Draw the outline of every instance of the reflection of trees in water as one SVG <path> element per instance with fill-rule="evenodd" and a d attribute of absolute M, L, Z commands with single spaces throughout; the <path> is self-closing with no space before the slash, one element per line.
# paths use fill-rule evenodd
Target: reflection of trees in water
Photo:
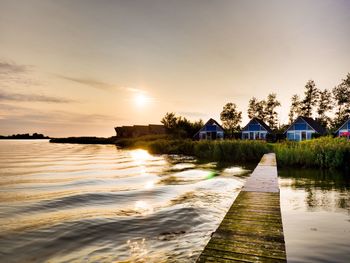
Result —
<path fill-rule="evenodd" d="M 288 186 L 295 190 L 302 189 L 306 192 L 306 197 L 305 201 L 309 209 L 313 210 L 318 208 L 322 210 L 327 210 L 346 209 L 350 215 L 350 182 L 349 171 L 329 171 L 312 169 L 289 169 L 287 170 L 279 169 L 279 175 L 281 178 L 290 179 L 290 183 Z"/>

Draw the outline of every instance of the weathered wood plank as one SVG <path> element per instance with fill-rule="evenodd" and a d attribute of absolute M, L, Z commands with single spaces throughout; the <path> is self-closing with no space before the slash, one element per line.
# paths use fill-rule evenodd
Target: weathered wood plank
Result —
<path fill-rule="evenodd" d="M 225 216 L 218 228 L 213 234 L 210 240 L 196 262 L 286 262 L 286 255 L 282 221 L 280 207 L 280 197 L 278 184 L 276 162 L 274 154 L 266 154 L 262 159 L 250 177 Z"/>

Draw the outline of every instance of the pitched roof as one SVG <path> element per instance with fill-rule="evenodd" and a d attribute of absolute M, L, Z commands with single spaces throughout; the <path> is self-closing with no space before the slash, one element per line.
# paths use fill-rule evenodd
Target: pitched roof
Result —
<path fill-rule="evenodd" d="M 193 137 L 194 139 L 199 133 L 199 132 L 203 130 L 206 125 L 210 125 L 214 124 L 218 126 L 218 127 L 224 131 L 224 129 L 217 121 L 212 118 L 210 118 L 203 126 Z"/>
<path fill-rule="evenodd" d="M 335 131 L 335 133 L 339 133 L 338 132 L 346 123 L 350 121 L 350 118 L 348 119 L 343 123 L 341 124 L 339 128 Z"/>
<path fill-rule="evenodd" d="M 262 120 L 256 117 L 255 117 L 251 119 L 248 123 L 243 129 L 244 130 L 251 122 L 255 120 L 256 121 L 262 126 L 263 126 L 268 133 L 273 133 L 273 132 L 269 126 Z"/>
<path fill-rule="evenodd" d="M 303 116 L 298 116 L 298 118 L 290 125 L 288 127 L 285 132 L 287 132 L 292 125 L 298 120 L 301 119 L 305 121 L 308 125 L 318 133 L 321 134 L 321 135 L 326 133 L 326 129 L 318 122 L 312 118 Z"/>
<path fill-rule="evenodd" d="M 214 123 L 223 130 L 225 129 L 217 122 L 217 121 L 212 118 L 211 118 L 203 125 L 206 126 L 208 124 L 213 124 Z"/>

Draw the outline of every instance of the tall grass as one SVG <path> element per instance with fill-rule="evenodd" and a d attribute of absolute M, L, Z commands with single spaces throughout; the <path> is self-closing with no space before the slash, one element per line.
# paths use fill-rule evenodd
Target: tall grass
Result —
<path fill-rule="evenodd" d="M 287 142 L 274 144 L 273 149 L 276 154 L 278 165 L 284 167 L 288 166 L 309 167 L 325 168 L 330 169 L 334 168 L 339 169 L 350 169 L 350 143 L 344 138 L 321 137 L 316 139 L 300 142 Z"/>
<path fill-rule="evenodd" d="M 180 154 L 191 155 L 203 160 L 231 162 L 236 162 L 259 161 L 265 152 L 266 153 L 271 152 L 272 148 L 267 143 L 259 141 L 226 140 L 224 141 L 203 141 L 181 140 L 158 140 L 148 144 L 146 148 L 152 153 L 171 154 Z"/>

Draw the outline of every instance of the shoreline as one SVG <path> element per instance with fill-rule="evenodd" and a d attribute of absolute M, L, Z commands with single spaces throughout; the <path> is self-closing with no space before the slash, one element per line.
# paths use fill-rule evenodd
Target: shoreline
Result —
<path fill-rule="evenodd" d="M 244 162 L 259 161 L 263 154 L 271 152 L 276 153 L 277 161 L 279 167 L 289 167 L 310 168 L 350 170 L 350 142 L 343 138 L 322 137 L 302 142 L 294 142 L 288 141 L 276 143 L 268 143 L 264 141 L 240 140 L 195 141 L 188 139 L 180 139 L 162 135 L 163 136 L 145 136 L 136 138 L 118 139 L 115 137 L 104 138 L 98 137 L 79 137 L 57 138 L 49 140 L 52 143 L 67 143 L 90 144 L 113 144 L 122 149 L 134 149 L 139 148 L 144 149 L 153 154 L 181 154 L 195 157 L 200 160 L 230 162 Z"/>

